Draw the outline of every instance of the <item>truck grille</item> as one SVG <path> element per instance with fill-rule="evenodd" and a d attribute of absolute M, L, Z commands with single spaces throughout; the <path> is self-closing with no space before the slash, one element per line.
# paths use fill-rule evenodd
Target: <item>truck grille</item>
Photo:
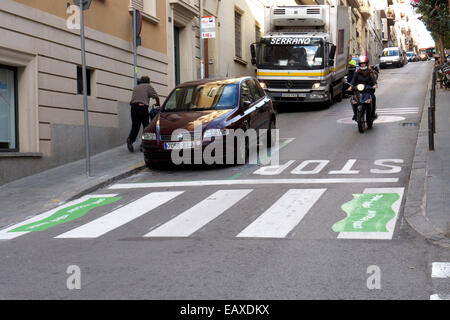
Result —
<path fill-rule="evenodd" d="M 273 15 L 285 15 L 286 11 L 285 9 L 274 9 L 273 13 L 275 14 Z"/>
<path fill-rule="evenodd" d="M 321 13 L 321 9 L 319 8 L 308 8 L 307 10 L 307 14 L 319 14 Z"/>
<path fill-rule="evenodd" d="M 281 89 L 312 89 L 313 84 L 318 81 L 301 81 L 281 80 L 263 80 L 266 84 L 268 88 Z"/>

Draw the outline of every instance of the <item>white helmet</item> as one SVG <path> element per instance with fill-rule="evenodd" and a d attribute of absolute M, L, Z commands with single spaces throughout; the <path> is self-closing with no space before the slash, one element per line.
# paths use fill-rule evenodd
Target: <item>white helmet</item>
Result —
<path fill-rule="evenodd" d="M 369 60 L 367 56 L 360 56 L 358 60 L 359 68 L 359 69 L 364 70 L 366 70 L 369 64 Z"/>

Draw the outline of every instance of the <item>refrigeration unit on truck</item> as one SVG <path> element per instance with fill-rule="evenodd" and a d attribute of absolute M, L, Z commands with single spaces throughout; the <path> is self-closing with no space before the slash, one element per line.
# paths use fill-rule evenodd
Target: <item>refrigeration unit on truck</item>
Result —
<path fill-rule="evenodd" d="M 342 98 L 344 78 L 348 72 L 348 49 L 350 30 L 350 8 L 342 6 L 316 5 L 302 5 L 298 6 L 276 6 L 266 7 L 265 16 L 265 34 L 258 42 L 251 45 L 252 63 L 257 67 L 257 77 L 274 103 L 285 102 L 320 102 L 330 106 L 334 100 L 340 101 Z"/>

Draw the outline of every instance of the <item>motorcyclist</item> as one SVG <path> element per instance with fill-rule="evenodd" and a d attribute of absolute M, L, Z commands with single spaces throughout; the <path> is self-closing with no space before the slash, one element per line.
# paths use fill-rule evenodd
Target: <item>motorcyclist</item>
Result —
<path fill-rule="evenodd" d="M 374 71 L 369 66 L 369 60 L 367 56 L 360 56 L 358 60 L 359 67 L 353 76 L 350 86 L 348 90 L 352 90 L 354 86 L 356 86 L 359 84 L 363 84 L 370 87 L 375 90 L 369 90 L 371 96 L 372 102 L 372 118 L 375 119 L 378 117 L 376 113 L 376 104 L 375 89 L 377 88 L 377 78 Z M 354 121 L 356 118 L 356 105 L 352 104 L 353 114 L 354 112 L 353 119 Z"/>

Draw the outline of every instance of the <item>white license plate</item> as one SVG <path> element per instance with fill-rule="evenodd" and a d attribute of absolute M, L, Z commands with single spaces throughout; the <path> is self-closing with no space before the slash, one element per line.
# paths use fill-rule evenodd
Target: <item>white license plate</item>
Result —
<path fill-rule="evenodd" d="M 164 144 L 164 149 L 167 150 L 172 150 L 189 149 L 193 149 L 195 146 L 194 141 L 187 141 L 183 142 L 169 142 Z"/>
<path fill-rule="evenodd" d="M 306 94 L 304 93 L 282 93 L 282 97 L 291 98 L 302 97 L 306 97 Z"/>

